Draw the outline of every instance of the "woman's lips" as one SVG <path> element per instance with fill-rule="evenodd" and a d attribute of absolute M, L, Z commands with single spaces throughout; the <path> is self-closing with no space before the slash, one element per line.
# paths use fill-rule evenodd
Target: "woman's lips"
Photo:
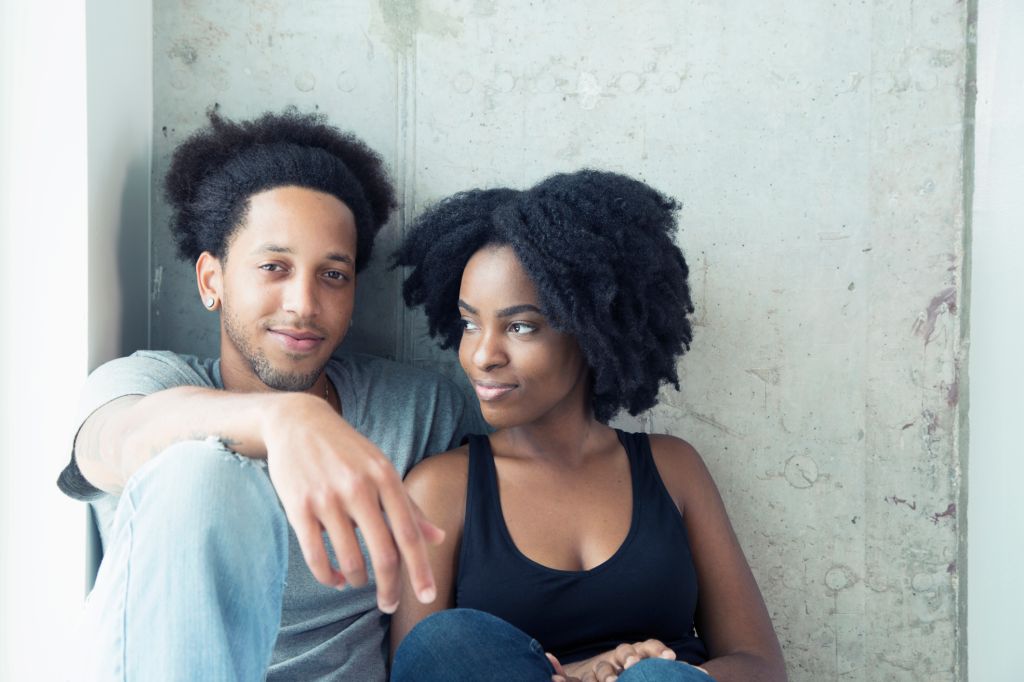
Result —
<path fill-rule="evenodd" d="M 497 400 L 517 387 L 513 384 L 502 384 L 487 382 L 474 382 L 474 388 L 479 399 L 486 402 Z"/>
<path fill-rule="evenodd" d="M 323 341 L 323 337 L 306 332 L 279 330 L 268 330 L 273 338 L 287 350 L 294 353 L 305 353 L 313 350 Z"/>

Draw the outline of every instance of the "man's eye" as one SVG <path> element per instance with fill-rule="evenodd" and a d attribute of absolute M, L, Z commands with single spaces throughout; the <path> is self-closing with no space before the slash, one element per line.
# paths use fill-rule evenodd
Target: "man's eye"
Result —
<path fill-rule="evenodd" d="M 281 270 L 281 265 L 274 263 L 266 263 L 259 266 L 261 270 L 269 272 L 275 272 Z"/>
<path fill-rule="evenodd" d="M 325 276 L 330 279 L 340 281 L 347 280 L 348 276 L 343 272 L 335 270 L 325 272 Z"/>

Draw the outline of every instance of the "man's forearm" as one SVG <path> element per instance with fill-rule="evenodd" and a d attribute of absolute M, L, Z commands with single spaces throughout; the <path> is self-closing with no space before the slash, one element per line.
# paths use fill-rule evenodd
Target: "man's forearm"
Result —
<path fill-rule="evenodd" d="M 264 393 L 235 393 L 199 387 L 181 387 L 166 390 L 143 397 L 131 396 L 113 402 L 96 411 L 83 425 L 75 444 L 75 455 L 80 470 L 87 480 L 99 489 L 117 494 L 137 469 L 171 445 L 183 441 L 216 438 L 233 451 L 249 457 L 262 458 L 266 456 L 263 427 L 284 402 L 295 397 L 290 394 Z"/>
<path fill-rule="evenodd" d="M 366 585 L 369 574 L 354 528 L 360 528 L 375 571 L 379 608 L 391 613 L 399 601 L 401 561 L 407 561 L 417 597 L 425 603 L 434 600 L 436 588 L 428 558 L 425 538 L 437 545 L 445 534 L 426 520 L 407 495 L 392 461 L 371 441 L 345 421 L 324 398 L 303 392 L 236 393 L 183 386 L 143 397 L 129 396 L 107 403 L 86 420 L 76 441 L 76 460 L 83 475 L 94 487 L 117 494 L 141 466 L 178 441 L 217 438 L 241 455 L 267 459 L 269 476 L 312 574 L 323 584 L 335 588 L 347 583 L 357 586 Z M 337 555 L 337 565 L 332 561 L 324 541 L 325 531 Z"/>

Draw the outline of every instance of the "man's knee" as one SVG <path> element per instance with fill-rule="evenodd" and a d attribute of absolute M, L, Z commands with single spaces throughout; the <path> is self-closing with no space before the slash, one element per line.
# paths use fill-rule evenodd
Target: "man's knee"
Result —
<path fill-rule="evenodd" d="M 89 637 L 105 643 L 94 652 L 91 665 L 117 670 L 127 660 L 132 666 L 151 665 L 154 670 L 171 669 L 185 657 L 193 661 L 208 661 L 211 667 L 228 663 L 221 653 L 235 660 L 237 670 L 265 667 L 279 628 L 282 592 L 288 564 L 287 523 L 265 471 L 212 443 L 192 441 L 175 444 L 147 463 L 129 481 L 120 498 L 95 589 L 89 598 L 86 620 L 95 633 Z M 254 679 L 253 675 L 230 675 L 210 670 L 211 679 Z M 155 650 L 149 644 L 160 642 Z"/>
<path fill-rule="evenodd" d="M 168 527 L 192 540 L 212 535 L 240 542 L 276 540 L 287 545 L 287 524 L 273 488 L 261 464 L 228 451 L 217 441 L 183 441 L 169 447 L 141 468 L 129 481 L 123 494 L 128 500 L 136 529 L 141 525 Z"/>

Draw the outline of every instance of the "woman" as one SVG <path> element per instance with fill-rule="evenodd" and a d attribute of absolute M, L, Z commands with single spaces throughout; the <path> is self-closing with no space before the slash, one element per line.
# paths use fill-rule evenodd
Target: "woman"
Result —
<path fill-rule="evenodd" d="M 676 203 L 641 182 L 613 173 L 583 171 L 551 177 L 527 191 L 473 190 L 445 200 L 418 219 L 396 255 L 395 264 L 412 267 L 403 289 L 407 305 L 423 305 L 431 332 L 446 347 L 458 346 L 459 359 L 495 432 L 419 464 L 405 480 L 410 494 L 447 536 L 430 557 L 439 590 L 433 605 L 403 598 L 392 621 L 393 679 L 635 680 L 785 681 L 781 652 L 762 599 L 710 475 L 693 446 L 673 436 L 620 433 L 606 424 L 623 407 L 634 415 L 654 405 L 662 382 L 678 386 L 676 361 L 689 346 L 691 304 L 685 259 L 674 243 Z"/>

